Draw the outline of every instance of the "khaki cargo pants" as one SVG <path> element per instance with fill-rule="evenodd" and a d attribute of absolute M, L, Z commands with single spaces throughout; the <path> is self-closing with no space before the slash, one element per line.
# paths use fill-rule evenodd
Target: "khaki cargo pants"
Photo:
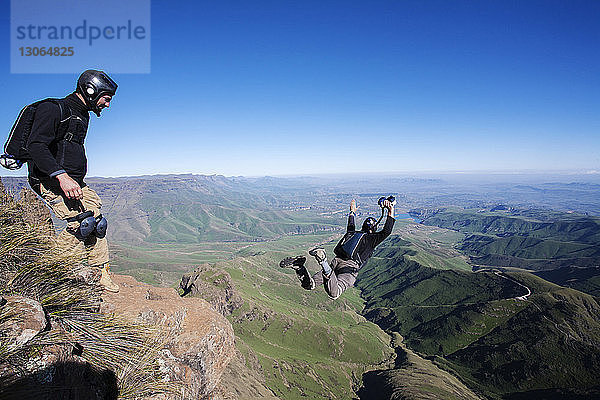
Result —
<path fill-rule="evenodd" d="M 329 297 L 335 300 L 347 289 L 354 286 L 358 272 L 359 266 L 354 260 L 343 260 L 337 257 L 335 257 L 329 264 L 333 271 L 329 277 L 325 277 L 321 270 L 312 276 L 316 286 L 320 285 L 324 285 L 325 290 Z"/>
<path fill-rule="evenodd" d="M 79 226 L 79 222 L 67 222 L 67 227 L 59 234 L 57 239 L 60 247 L 66 251 L 78 251 L 82 257 L 86 254 L 89 266 L 101 266 L 109 261 L 109 255 L 106 237 L 99 239 L 95 235 L 91 234 L 84 240 L 77 235 Z M 81 205 L 83 205 L 85 211 L 92 211 L 95 217 L 99 215 L 102 204 L 101 200 L 95 191 L 88 186 L 82 187 L 83 199 L 80 201 L 68 199 L 62 194 L 57 193 L 47 188 L 40 184 L 40 192 L 38 193 L 48 205 L 57 218 L 64 220 L 76 216 L 82 212 Z"/>

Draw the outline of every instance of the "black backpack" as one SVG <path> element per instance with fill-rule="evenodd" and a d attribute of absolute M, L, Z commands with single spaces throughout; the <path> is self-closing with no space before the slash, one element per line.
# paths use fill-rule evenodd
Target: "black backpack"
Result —
<path fill-rule="evenodd" d="M 355 231 L 351 232 L 347 232 L 344 236 L 340 241 L 336 247 L 336 255 L 345 260 L 352 260 L 356 261 L 360 264 L 361 263 L 360 256 L 356 252 L 361 241 L 361 240 L 365 235 L 365 233 L 360 231 Z"/>
<path fill-rule="evenodd" d="M 69 108 L 64 104 L 62 99 L 48 98 L 36 102 L 26 106 L 22 109 L 11 130 L 4 147 L 4 153 L 0 157 L 0 165 L 11 170 L 17 170 L 26 162 L 31 159 L 27 149 L 27 144 L 33 124 L 37 108 L 41 103 L 49 101 L 57 104 L 60 108 L 60 122 L 57 134 L 59 138 L 65 134 L 68 129 L 68 124 L 69 118 L 65 118 L 65 110 Z"/>

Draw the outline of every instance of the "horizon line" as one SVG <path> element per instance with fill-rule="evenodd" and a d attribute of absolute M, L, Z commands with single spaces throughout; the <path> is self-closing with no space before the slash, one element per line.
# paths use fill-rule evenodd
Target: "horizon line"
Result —
<path fill-rule="evenodd" d="M 220 173 L 172 172 L 160 173 L 149 173 L 137 175 L 113 175 L 103 176 L 99 175 L 87 176 L 86 179 L 92 179 L 96 178 L 101 179 L 134 178 L 178 176 L 200 176 L 213 177 L 236 178 L 289 178 L 332 177 L 345 176 L 343 177 L 364 176 L 384 176 L 429 175 L 457 175 L 461 176 L 489 174 L 494 175 L 567 175 L 590 176 L 600 176 L 600 169 L 567 169 L 547 170 L 525 169 L 523 170 L 441 170 L 391 171 L 369 172 L 336 172 L 314 173 L 284 174 L 278 174 L 272 175 L 268 174 L 246 175 L 227 175 Z M 21 175 L 0 175 L 0 178 L 27 178 L 27 174 Z"/>

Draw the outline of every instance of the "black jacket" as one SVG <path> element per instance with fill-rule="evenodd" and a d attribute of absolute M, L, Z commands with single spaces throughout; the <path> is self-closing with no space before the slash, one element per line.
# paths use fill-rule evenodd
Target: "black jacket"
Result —
<path fill-rule="evenodd" d="M 59 127 L 61 123 L 61 111 L 59 105 L 50 101 L 39 104 L 37 108 L 27 146 L 31 159 L 28 163 L 29 180 L 32 187 L 41 182 L 44 186 L 57 187 L 58 183 L 54 177 L 65 172 L 83 187 L 85 186 L 84 179 L 87 172 L 87 160 L 83 143 L 86 135 L 89 122 L 89 110 L 76 94 L 72 93 L 63 99 L 63 117 L 62 126 L 66 126 L 69 133 L 66 139 L 59 137 Z"/>
<path fill-rule="evenodd" d="M 343 238 L 339 241 L 334 250 L 337 257 L 347 260 L 350 259 L 354 260 L 360 267 L 371 257 L 376 246 L 377 246 L 391 234 L 395 221 L 394 217 L 386 216 L 385 226 L 381 231 L 373 233 L 363 233 L 359 240 L 353 253 L 353 257 L 350 258 L 343 247 L 343 245 L 356 234 L 361 232 L 355 230 L 355 224 L 354 213 L 349 213 L 347 231 Z"/>

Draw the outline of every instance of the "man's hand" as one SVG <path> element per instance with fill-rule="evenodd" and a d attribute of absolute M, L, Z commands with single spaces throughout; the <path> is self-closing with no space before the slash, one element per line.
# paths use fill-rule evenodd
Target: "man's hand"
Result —
<path fill-rule="evenodd" d="M 386 208 L 388 211 L 388 215 L 392 217 L 394 217 L 394 205 L 388 200 L 384 200 L 383 204 L 383 208 Z"/>
<path fill-rule="evenodd" d="M 356 203 L 357 202 L 353 199 L 350 204 L 350 212 L 355 213 L 357 209 Z"/>
<path fill-rule="evenodd" d="M 74 180 L 66 173 L 61 174 L 56 176 L 59 182 L 60 186 L 66 197 L 70 199 L 79 200 L 83 199 L 83 192 L 79 184 Z"/>

